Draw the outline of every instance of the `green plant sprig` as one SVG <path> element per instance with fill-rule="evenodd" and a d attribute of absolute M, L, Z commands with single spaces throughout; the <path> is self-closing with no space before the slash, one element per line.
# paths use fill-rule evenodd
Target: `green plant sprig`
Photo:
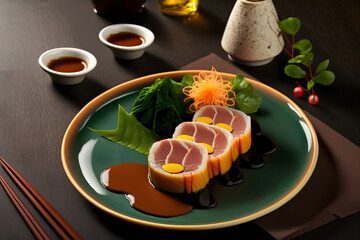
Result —
<path fill-rule="evenodd" d="M 296 42 L 295 41 L 295 34 L 299 31 L 301 26 L 301 22 L 298 18 L 294 17 L 290 17 L 279 22 L 279 26 L 286 41 L 290 45 L 291 50 L 287 50 L 284 45 L 284 51 L 288 54 L 291 59 L 287 62 L 289 63 L 284 69 L 285 74 L 290 77 L 297 79 L 306 79 L 306 87 L 303 87 L 297 80 L 296 82 L 298 86 L 294 88 L 293 94 L 297 97 L 301 97 L 305 91 L 309 96 L 308 100 L 310 104 L 315 105 L 318 103 L 319 99 L 317 95 L 315 94 L 314 89 L 315 84 L 330 85 L 334 82 L 335 78 L 335 74 L 331 71 L 327 70 L 329 63 L 329 59 L 324 60 L 319 64 L 314 73 L 312 70 L 312 66 L 314 55 L 311 51 L 312 49 L 312 44 L 310 40 L 306 39 L 302 39 Z M 295 56 L 295 48 L 299 54 Z M 291 42 L 290 40 L 287 35 L 291 35 Z M 307 72 L 303 69 L 304 67 L 309 71 Z"/>

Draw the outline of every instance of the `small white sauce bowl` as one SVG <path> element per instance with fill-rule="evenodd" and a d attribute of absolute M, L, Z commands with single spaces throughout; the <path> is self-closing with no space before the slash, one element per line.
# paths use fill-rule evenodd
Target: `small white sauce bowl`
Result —
<path fill-rule="evenodd" d="M 96 58 L 90 53 L 84 50 L 76 48 L 71 48 L 66 47 L 62 48 L 57 48 L 49 50 L 43 53 L 39 58 L 38 62 L 40 66 L 44 71 L 48 73 L 54 82 L 65 85 L 72 85 L 77 84 L 83 81 L 87 73 L 93 70 L 97 64 Z M 87 62 L 87 67 L 81 71 L 75 72 L 61 72 L 55 71 L 51 69 L 47 66 L 49 62 L 53 59 L 62 57 L 74 57 L 82 59 Z"/>
<path fill-rule="evenodd" d="M 150 46 L 153 42 L 155 38 L 154 34 L 148 29 L 142 26 L 131 24 L 113 24 L 115 25 L 110 25 L 102 29 L 99 33 L 99 38 L 107 47 L 111 49 L 115 57 L 120 59 L 131 60 L 141 57 L 144 53 L 146 48 Z M 116 45 L 111 43 L 106 40 L 110 34 L 114 34 L 119 32 L 129 32 L 134 33 L 141 36 L 145 38 L 145 42 L 143 44 L 136 46 L 122 46 Z"/>

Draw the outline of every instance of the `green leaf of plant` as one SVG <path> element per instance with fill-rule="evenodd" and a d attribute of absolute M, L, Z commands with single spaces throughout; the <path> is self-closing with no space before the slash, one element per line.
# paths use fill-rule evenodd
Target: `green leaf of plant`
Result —
<path fill-rule="evenodd" d="M 289 59 L 288 63 L 301 63 L 303 58 L 304 58 L 304 55 L 297 55 L 296 57 Z"/>
<path fill-rule="evenodd" d="M 284 71 L 287 76 L 300 79 L 300 78 L 304 78 L 306 76 L 306 72 L 298 66 L 293 64 L 290 64 L 285 67 Z"/>
<path fill-rule="evenodd" d="M 325 60 L 319 64 L 315 72 L 315 76 L 316 75 L 325 70 L 326 70 L 329 64 L 329 59 Z"/>
<path fill-rule="evenodd" d="M 231 82 L 233 86 L 232 90 L 236 93 L 235 104 L 235 108 L 244 112 L 247 114 L 249 114 L 253 113 L 257 111 L 262 101 L 262 100 L 261 96 L 255 93 L 252 84 L 247 82 L 243 74 L 238 74 L 236 77 L 231 80 Z"/>
<path fill-rule="evenodd" d="M 288 59 L 288 63 L 301 63 L 302 62 L 304 57 L 306 56 L 304 55 L 298 55 L 293 58 L 289 60 Z"/>
<path fill-rule="evenodd" d="M 305 54 L 303 58 L 302 59 L 301 63 L 306 66 L 308 67 L 310 63 L 311 64 L 312 64 L 314 56 L 312 52 L 308 52 L 310 53 Z"/>
<path fill-rule="evenodd" d="M 290 17 L 288 18 L 283 20 L 279 22 L 279 26 L 281 30 L 287 34 L 295 34 L 299 31 L 301 24 L 301 20 L 295 17 Z"/>
<path fill-rule="evenodd" d="M 310 91 L 313 87 L 315 84 L 316 83 L 312 80 L 310 80 L 307 84 L 307 90 Z"/>
<path fill-rule="evenodd" d="M 294 48 L 299 50 L 302 55 L 306 54 L 310 52 L 312 48 L 312 46 L 311 42 L 307 39 L 303 39 L 299 41 L 294 44 Z"/>
<path fill-rule="evenodd" d="M 300 64 L 300 63 L 308 67 L 309 63 L 311 64 L 313 60 L 314 55 L 312 54 L 314 53 L 310 52 L 309 53 L 298 55 L 293 58 L 289 60 L 288 59 L 288 63 L 296 63 Z"/>
<path fill-rule="evenodd" d="M 326 70 L 321 72 L 313 78 L 313 81 L 320 84 L 325 85 L 329 85 L 333 83 L 335 79 L 335 76 L 333 72 Z"/>

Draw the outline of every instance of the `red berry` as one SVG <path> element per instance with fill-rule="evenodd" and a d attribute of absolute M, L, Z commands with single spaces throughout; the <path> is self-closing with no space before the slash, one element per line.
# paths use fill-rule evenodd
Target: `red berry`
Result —
<path fill-rule="evenodd" d="M 298 86 L 299 87 L 295 87 L 293 91 L 294 96 L 299 98 L 300 97 L 304 94 L 304 91 L 302 87 Z"/>
<path fill-rule="evenodd" d="M 319 100 L 319 97 L 317 95 L 313 94 L 309 96 L 308 100 L 311 105 L 315 105 L 318 104 Z"/>

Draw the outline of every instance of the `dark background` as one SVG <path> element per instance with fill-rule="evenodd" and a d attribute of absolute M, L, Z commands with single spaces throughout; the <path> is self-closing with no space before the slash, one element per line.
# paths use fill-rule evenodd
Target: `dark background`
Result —
<path fill-rule="evenodd" d="M 90 0 L 31 0 L 1 0 L 0 15 L 0 154 L 34 186 L 85 239 L 133 239 L 145 233 L 165 238 L 183 238 L 189 235 L 195 237 L 216 238 L 229 235 L 251 239 L 257 237 L 263 239 L 272 239 L 267 234 L 252 222 L 231 228 L 202 232 L 173 232 L 140 227 L 115 218 L 97 209 L 78 193 L 68 180 L 62 167 L 60 153 L 62 138 L 68 125 L 77 112 L 89 101 L 104 91 L 123 82 L 142 76 L 159 72 L 176 70 L 191 62 L 209 54 L 214 53 L 227 60 L 227 55 L 219 45 L 226 23 L 235 1 L 231 0 L 200 0 L 199 10 L 193 17 L 172 17 L 160 14 L 155 0 L 147 0 L 144 11 L 135 17 L 104 18 L 95 14 Z M 329 69 L 336 74 L 335 83 L 330 86 L 316 86 L 316 92 L 320 99 L 320 103 L 316 107 L 309 105 L 306 98 L 296 99 L 292 94 L 292 90 L 296 85 L 293 79 L 288 78 L 282 71 L 289 57 L 283 52 L 267 65 L 259 67 L 250 67 L 238 66 L 264 83 L 273 87 L 291 98 L 302 108 L 321 120 L 356 144 L 360 145 L 359 116 L 360 70 L 359 61 L 360 2 L 356 0 L 273 0 L 280 20 L 292 16 L 300 18 L 302 25 L 296 39 L 307 38 L 313 43 L 314 66 L 326 59 L 330 59 Z M 81 84 L 69 87 L 53 84 L 48 75 L 41 70 L 36 61 L 42 52 L 55 47 L 78 47 L 89 51 L 95 55 L 98 61 L 98 65 Z M 104 27 L 110 24 L 121 22 L 135 23 L 147 27 L 155 33 L 155 41 L 142 58 L 132 61 L 123 61 L 114 59 L 113 54 L 98 40 L 98 33 Z M 4 191 L 0 190 L 0 239 L 32 239 L 32 235 L 10 202 Z M 360 215 L 356 214 L 347 218 L 333 222 L 300 237 L 297 239 L 348 239 L 353 234 L 359 235 Z M 0 174 L 18 191 L 3 169 L 0 169 Z M 54 235 L 46 224 L 42 224 L 50 234 Z M 27 200 L 22 198 L 28 206 Z"/>

